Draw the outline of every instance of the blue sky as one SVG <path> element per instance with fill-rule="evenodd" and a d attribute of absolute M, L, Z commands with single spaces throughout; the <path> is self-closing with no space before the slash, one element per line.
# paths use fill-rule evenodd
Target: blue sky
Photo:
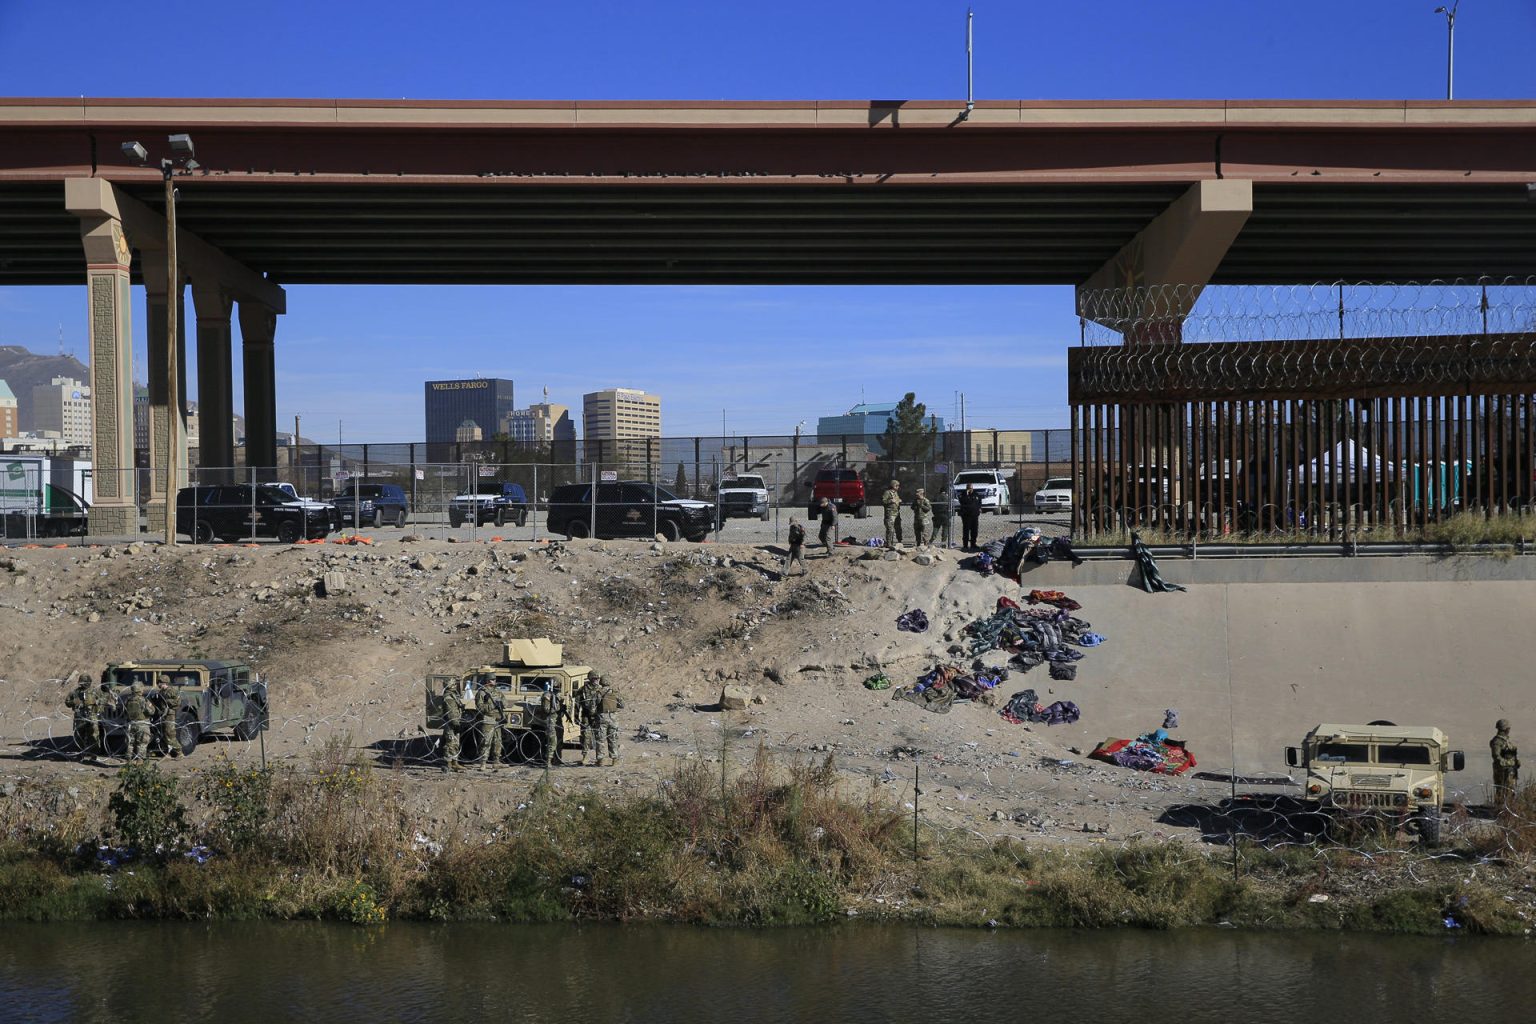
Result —
<path fill-rule="evenodd" d="M 477 374 L 513 377 L 521 405 L 541 395 L 578 407 L 581 392 L 613 384 L 662 393 L 666 434 L 716 433 L 725 408 L 730 433 L 784 432 L 860 401 L 893 399 L 909 389 L 947 418 L 962 390 L 973 426 L 1051 427 L 1065 424 L 1065 348 L 1078 337 L 1069 290 L 1057 288 L 588 288 L 306 287 L 289 287 L 289 312 L 278 324 L 279 424 L 303 414 L 306 435 L 332 439 L 338 419 L 347 440 L 405 440 L 421 434 L 422 379 Z M 0 96 L 213 96 L 545 99 L 952 99 L 964 95 L 964 2 L 893 0 L 880 4 L 681 2 L 318 3 L 239 4 L 0 0 Z M 1241 0 L 1027 3 L 976 2 L 976 95 L 982 99 L 1207 98 L 1444 98 L 1445 22 L 1433 0 L 1349 0 L 1343 3 L 1286 4 Z M 1457 23 L 1457 98 L 1533 97 L 1534 0 L 1464 0 Z M 80 288 L 0 288 L 0 342 L 53 352 L 62 323 L 66 348 L 84 356 L 85 298 Z"/>

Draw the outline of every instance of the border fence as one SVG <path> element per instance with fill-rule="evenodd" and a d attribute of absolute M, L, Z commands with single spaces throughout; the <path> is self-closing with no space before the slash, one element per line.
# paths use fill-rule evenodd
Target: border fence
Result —
<path fill-rule="evenodd" d="M 1510 279 L 1389 286 L 1320 285 L 1291 288 L 1137 288 L 1081 295 L 1084 343 L 1069 352 L 1074 529 L 1086 538 L 1144 528 L 1198 540 L 1237 534 L 1285 535 L 1299 539 L 1401 538 L 1420 534 L 1468 511 L 1489 519 L 1529 514 L 1536 474 L 1536 282 Z"/>

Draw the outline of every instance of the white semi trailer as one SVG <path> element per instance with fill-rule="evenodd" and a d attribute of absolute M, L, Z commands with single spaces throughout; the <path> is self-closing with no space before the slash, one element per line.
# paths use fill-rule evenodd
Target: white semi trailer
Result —
<path fill-rule="evenodd" d="M 0 537 L 11 540 L 64 536 L 86 533 L 88 512 L 93 499 L 91 463 L 87 460 L 28 454 L 0 454 Z"/>

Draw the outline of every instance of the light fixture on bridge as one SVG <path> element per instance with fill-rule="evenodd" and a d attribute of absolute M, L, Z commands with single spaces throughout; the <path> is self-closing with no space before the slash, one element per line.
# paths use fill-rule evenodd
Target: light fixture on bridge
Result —
<path fill-rule="evenodd" d="M 178 156 L 190 160 L 195 154 L 195 148 L 189 134 L 182 133 L 169 135 L 168 139 L 172 152 Z"/>
<path fill-rule="evenodd" d="M 144 146 L 140 143 L 136 141 L 124 142 L 121 147 L 123 154 L 128 158 L 142 164 L 146 162 L 148 158 L 148 153 Z"/>

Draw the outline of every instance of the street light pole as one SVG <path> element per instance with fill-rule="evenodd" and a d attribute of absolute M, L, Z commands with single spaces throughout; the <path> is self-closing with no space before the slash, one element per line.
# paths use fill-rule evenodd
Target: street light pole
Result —
<path fill-rule="evenodd" d="M 1454 0 L 1453 4 L 1448 8 L 1444 6 L 1436 7 L 1435 13 L 1445 14 L 1447 20 L 1448 40 L 1447 67 L 1447 80 L 1446 97 L 1448 101 L 1453 99 L 1454 63 L 1454 27 L 1460 0 Z"/>
<path fill-rule="evenodd" d="M 173 177 L 174 167 L 173 161 L 167 158 L 160 161 L 164 181 L 167 233 L 167 297 L 166 306 L 167 428 L 165 545 L 177 546 L 177 511 L 179 504 L 178 471 L 178 445 L 181 399 L 179 391 L 178 343 L 178 321 L 181 290 L 178 274 L 176 199 Z"/>
<path fill-rule="evenodd" d="M 200 168 L 190 136 L 184 133 L 171 134 L 167 139 L 172 155 L 160 161 L 165 193 L 167 284 L 166 319 L 166 362 L 167 426 L 165 542 L 168 546 L 176 546 L 176 512 L 178 501 L 178 445 L 181 405 L 178 359 L 178 324 L 181 293 L 178 268 L 175 172 L 178 162 L 187 174 Z M 148 150 L 137 141 L 122 143 L 121 149 L 125 157 L 141 164 L 147 163 Z"/>

